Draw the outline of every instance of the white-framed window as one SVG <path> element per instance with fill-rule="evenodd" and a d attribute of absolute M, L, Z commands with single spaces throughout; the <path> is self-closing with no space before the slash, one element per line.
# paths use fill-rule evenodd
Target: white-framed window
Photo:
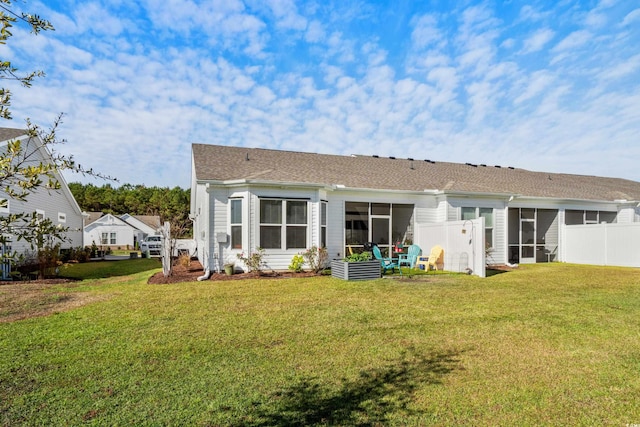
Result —
<path fill-rule="evenodd" d="M 230 205 L 231 247 L 233 249 L 242 249 L 242 199 L 230 199 Z"/>
<path fill-rule="evenodd" d="M 465 207 L 461 207 L 461 220 L 472 220 L 481 217 L 485 217 L 485 245 L 489 248 L 493 248 L 493 232 L 494 228 L 493 213 L 493 208 L 487 208 Z"/>
<path fill-rule="evenodd" d="M 115 245 L 116 243 L 116 232 L 110 232 L 109 236 L 110 238 L 110 243 L 111 245 Z"/>
<path fill-rule="evenodd" d="M 43 221 L 45 218 L 45 211 L 40 209 L 36 209 L 36 217 L 37 221 Z"/>
<path fill-rule="evenodd" d="M 58 222 L 61 223 L 66 223 L 66 213 L 62 212 L 58 212 Z"/>
<path fill-rule="evenodd" d="M 0 199 L 0 213 L 10 213 L 10 200 L 8 199 Z"/>
<path fill-rule="evenodd" d="M 102 232 L 101 235 L 101 244 L 104 245 L 108 244 L 108 233 L 106 232 Z"/>
<path fill-rule="evenodd" d="M 615 212 L 581 210 L 565 210 L 565 224 L 568 225 L 614 223 L 617 221 L 617 213 Z"/>
<path fill-rule="evenodd" d="M 328 202 L 322 201 L 320 205 L 320 246 L 326 249 L 327 243 L 327 214 Z"/>
<path fill-rule="evenodd" d="M 308 215 L 308 202 L 305 200 L 300 200 L 260 199 L 260 246 L 265 249 L 305 249 L 307 245 Z"/>

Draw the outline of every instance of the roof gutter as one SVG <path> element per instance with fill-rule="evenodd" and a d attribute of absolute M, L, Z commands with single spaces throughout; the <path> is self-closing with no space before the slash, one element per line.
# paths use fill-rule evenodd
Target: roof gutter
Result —
<path fill-rule="evenodd" d="M 522 199 L 552 201 L 582 202 L 599 203 L 605 203 L 612 204 L 610 203 L 625 204 L 638 204 L 638 201 L 614 200 L 581 199 L 575 198 L 550 197 L 530 196 L 522 194 L 506 193 L 496 193 L 464 192 L 443 190 L 438 194 L 443 194 L 455 196 L 472 197 L 493 197 L 506 198 L 510 202 L 516 199 Z"/>
<path fill-rule="evenodd" d="M 382 189 L 365 188 L 353 187 L 347 187 L 341 184 L 332 184 L 329 188 L 335 191 L 347 191 L 370 192 L 383 193 L 406 194 L 424 194 L 424 191 L 408 190 Z"/>
<path fill-rule="evenodd" d="M 523 195 L 511 193 L 503 193 L 481 192 L 462 191 L 440 190 L 426 190 L 425 188 L 424 192 L 432 192 L 431 194 L 443 195 L 463 197 L 500 198 L 508 199 L 510 201 Z"/>
<path fill-rule="evenodd" d="M 558 197 L 545 197 L 535 196 L 517 195 L 516 198 L 534 200 L 555 201 L 559 201 L 589 203 L 619 204 L 629 204 L 631 205 L 640 203 L 639 201 L 629 201 L 613 200 L 591 199 L 566 198 Z"/>
<path fill-rule="evenodd" d="M 204 184 L 207 188 L 216 187 L 237 187 L 251 185 L 278 187 L 284 187 L 289 188 L 293 187 L 298 188 L 322 188 L 331 189 L 332 187 L 324 184 L 314 183 L 289 182 L 285 181 L 269 181 L 245 179 L 236 179 L 232 180 L 198 180 L 196 184 Z"/>

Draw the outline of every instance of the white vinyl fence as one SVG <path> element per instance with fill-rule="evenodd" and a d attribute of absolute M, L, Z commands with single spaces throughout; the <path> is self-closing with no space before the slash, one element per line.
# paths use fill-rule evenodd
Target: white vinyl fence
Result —
<path fill-rule="evenodd" d="M 629 223 L 619 224 L 564 225 L 564 261 L 571 263 L 615 266 L 640 267 L 640 223 Z"/>
<path fill-rule="evenodd" d="M 456 272 L 467 272 L 485 278 L 486 272 L 484 229 L 484 217 L 472 220 L 457 221 L 429 224 L 417 224 L 413 242 L 421 247 L 423 255 L 428 256 L 433 246 L 440 245 L 444 250 L 444 270 Z"/>

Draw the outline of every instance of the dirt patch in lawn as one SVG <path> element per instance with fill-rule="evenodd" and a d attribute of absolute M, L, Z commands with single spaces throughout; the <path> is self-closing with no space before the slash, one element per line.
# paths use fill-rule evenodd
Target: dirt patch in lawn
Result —
<path fill-rule="evenodd" d="M 67 279 L 50 279 L 41 281 L 19 282 L 8 282 L 0 284 L 0 323 L 4 323 L 36 317 L 45 316 L 70 310 L 106 298 L 103 296 L 98 296 L 83 292 L 70 292 L 55 289 L 56 285 L 65 284 L 73 285 L 74 281 Z"/>

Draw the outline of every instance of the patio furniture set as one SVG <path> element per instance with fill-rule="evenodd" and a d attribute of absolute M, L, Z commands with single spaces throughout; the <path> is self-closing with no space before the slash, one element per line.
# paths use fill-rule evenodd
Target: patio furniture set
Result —
<path fill-rule="evenodd" d="M 373 246 L 372 250 L 374 258 L 379 260 L 384 274 L 388 269 L 393 273 L 396 268 L 401 275 L 402 273 L 401 266 L 408 266 L 412 269 L 417 268 L 428 271 L 432 268 L 436 270 L 441 270 L 443 266 L 444 251 L 441 246 L 437 245 L 432 248 L 428 256 L 421 255 L 421 248 L 417 245 L 413 244 L 407 247 L 407 252 L 398 252 L 404 248 L 396 246 L 397 257 L 383 257 L 381 251 L 377 246 Z"/>

